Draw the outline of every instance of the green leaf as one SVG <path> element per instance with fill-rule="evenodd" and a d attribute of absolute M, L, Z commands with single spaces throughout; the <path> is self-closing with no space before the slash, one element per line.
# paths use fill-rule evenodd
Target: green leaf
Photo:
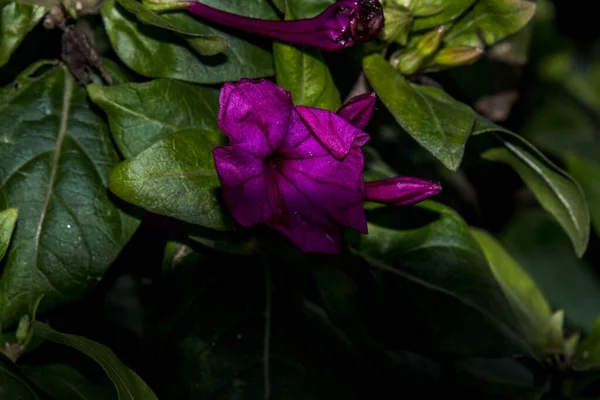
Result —
<path fill-rule="evenodd" d="M 151 389 L 147 385 L 136 373 L 123 364 L 113 352 L 107 347 L 101 344 L 80 336 L 61 333 L 38 321 L 33 321 L 32 327 L 36 335 L 53 342 L 71 347 L 85 354 L 96 361 L 106 373 L 115 386 L 119 400 L 149 400 L 158 399 Z"/>
<path fill-rule="evenodd" d="M 117 5 L 114 0 L 108 0 L 103 4 L 102 15 L 105 27 L 112 46 L 121 60 L 134 71 L 144 76 L 156 78 L 163 77 L 201 83 L 218 83 L 237 80 L 243 77 L 256 78 L 273 75 L 272 57 L 270 53 L 254 42 L 247 41 L 247 34 L 229 33 L 210 27 L 194 16 L 188 15 L 185 11 L 169 13 L 162 16 L 170 25 L 181 27 L 199 34 L 217 35 L 225 38 L 228 42 L 228 47 L 220 54 L 213 56 L 200 56 L 192 45 L 173 32 L 143 24 L 133 15 Z M 213 1 L 204 2 L 231 12 L 259 18 L 271 19 L 275 18 L 275 14 L 266 1 L 258 0 Z"/>
<path fill-rule="evenodd" d="M 565 157 L 566 168 L 574 178 L 581 186 L 585 195 L 591 216 L 593 226 L 597 234 L 600 234 L 600 165 L 599 163 L 573 153 L 568 153 Z"/>
<path fill-rule="evenodd" d="M 411 84 L 382 57 L 376 54 L 364 58 L 364 70 L 369 81 L 382 101 L 400 125 L 422 146 L 430 152 L 448 168 L 454 171 L 457 170 L 462 160 L 465 145 L 473 126 L 475 114 L 471 108 L 455 100 L 444 92 L 436 88 Z"/>
<path fill-rule="evenodd" d="M 578 328 L 589 329 L 593 324 L 600 309 L 600 282 L 593 269 L 586 261 L 578 259 L 572 252 L 572 248 L 567 237 L 549 215 L 540 210 L 517 213 L 499 237 L 501 241 L 509 252 L 533 279 L 554 308 L 564 310 L 567 322 Z"/>
<path fill-rule="evenodd" d="M 215 169 L 212 151 L 214 144 L 211 139 L 212 133 L 196 129 L 177 132 L 156 143 L 135 157 L 118 165 L 110 174 L 109 185 L 112 192 L 127 201 L 152 212 L 173 217 L 190 223 L 221 230 L 227 229 L 228 225 L 218 198 L 220 183 Z"/>
<path fill-rule="evenodd" d="M 120 210 L 110 199 L 107 190 L 107 178 L 112 167 L 118 163 L 118 157 L 110 139 L 105 122 L 90 110 L 85 90 L 77 85 L 64 67 L 55 67 L 35 79 L 30 77 L 50 65 L 43 62 L 29 67 L 8 89 L 0 89 L 0 183 L 0 209 L 15 207 L 19 209 L 20 216 L 0 279 L 0 322 L 6 327 L 27 312 L 40 296 L 44 296 L 41 306 L 41 311 L 80 298 L 101 277 L 136 229 L 138 221 Z"/>
<path fill-rule="evenodd" d="M 0 351 L 0 393 L 3 399 L 18 400 L 47 400 L 47 397 L 42 395 L 16 365 Z"/>
<path fill-rule="evenodd" d="M 596 369 L 600 368 L 600 318 L 598 318 L 583 340 L 577 348 L 574 364 L 576 368 L 585 370 L 590 369 Z"/>
<path fill-rule="evenodd" d="M 162 79 L 140 84 L 136 83 L 114 86 L 88 85 L 88 93 L 93 102 L 97 104 L 108 116 L 111 132 L 119 149 L 127 159 L 135 156 L 166 136 L 177 131 L 191 128 L 214 132 L 204 134 L 215 138 L 226 137 L 220 133 L 217 121 L 219 106 L 219 92 L 215 89 L 207 88 L 168 79 Z"/>
<path fill-rule="evenodd" d="M 31 4 L 25 4 L 15 1 L 13 1 L 4 6 L 0 5 L 0 66 L 4 65 L 8 62 L 10 57 L 20 44 L 28 33 L 37 25 L 46 12 L 46 8 Z"/>
<path fill-rule="evenodd" d="M 427 201 L 416 207 L 405 208 L 381 207 L 367 212 L 369 234 L 349 238 L 351 248 L 366 259 L 375 271 L 380 270 L 388 273 L 380 279 L 390 284 L 390 295 L 400 297 L 387 307 L 398 308 L 410 303 L 410 313 L 403 314 L 403 326 L 410 326 L 415 335 L 403 340 L 409 343 L 422 341 L 425 331 L 424 350 L 429 352 L 433 349 L 451 354 L 465 356 L 495 356 L 531 353 L 518 322 L 489 268 L 484 255 L 470 234 L 468 227 L 454 211 L 442 205 Z"/>
<path fill-rule="evenodd" d="M 293 104 L 321 108 L 336 111 L 341 105 L 340 93 L 334 83 L 332 75 L 318 50 L 305 47 L 299 47 L 278 42 L 274 42 L 273 51 L 277 83 L 278 85 L 291 92 Z M 291 6 L 292 2 L 288 1 L 288 9 L 286 15 L 287 20 L 301 18 L 297 9 L 300 7 Z"/>
<path fill-rule="evenodd" d="M 454 20 L 460 16 L 473 4 L 478 0 L 476 0 L 426 0 L 421 2 L 422 4 L 432 8 L 435 6 L 443 7 L 443 11 L 434 15 L 423 18 L 416 18 L 413 27 L 414 31 L 419 31 L 429 29 L 434 27 Z M 479 0 L 480 1 L 487 1 L 485 0 Z"/>
<path fill-rule="evenodd" d="M 517 32 L 523 28 L 534 15 L 536 6 L 535 3 L 527 0 L 479 0 L 469 11 L 463 15 L 453 27 L 446 37 L 445 41 L 448 46 L 470 46 L 480 48 L 484 48 L 493 44 L 509 35 Z"/>
<path fill-rule="evenodd" d="M 547 301 L 532 279 L 522 268 L 490 234 L 476 229 L 471 229 L 471 233 L 478 242 L 485 254 L 491 269 L 513 309 L 519 321 L 528 341 L 541 360 L 548 353 L 560 354 L 564 349 L 561 329 L 556 333 L 551 324 L 551 310 Z"/>
<path fill-rule="evenodd" d="M 568 175 L 563 171 L 559 169 L 532 147 L 526 147 L 526 141 L 522 145 L 505 142 L 505 148 L 497 148 L 491 149 L 482 154 L 483 158 L 492 161 L 505 163 L 511 166 L 520 176 L 539 201 L 543 208 L 553 215 L 570 237 L 576 253 L 580 258 L 585 253 L 589 237 L 589 231 L 590 217 L 585 197 L 579 185 Z"/>
<path fill-rule="evenodd" d="M 7 250 L 11 240 L 16 223 L 18 215 L 18 209 L 12 208 L 0 212 L 0 261 L 2 260 Z"/>
<path fill-rule="evenodd" d="M 75 368 L 66 364 L 51 364 L 32 367 L 23 367 L 26 375 L 34 382 L 36 386 L 55 399 L 107 400 L 116 398 L 116 392 L 113 386 L 107 380 L 107 384 L 98 383 L 90 381 Z"/>
<path fill-rule="evenodd" d="M 164 17 L 154 12 L 138 1 L 132 0 L 117 0 L 118 3 L 129 12 L 135 15 L 142 23 L 155 26 L 178 33 L 180 37 L 187 41 L 189 45 L 197 51 L 199 55 L 206 56 L 210 56 L 215 55 L 223 51 L 227 46 L 227 39 L 222 36 L 212 34 L 198 33 L 198 24 L 194 24 L 192 20 L 182 19 L 170 21 L 168 14 Z"/>

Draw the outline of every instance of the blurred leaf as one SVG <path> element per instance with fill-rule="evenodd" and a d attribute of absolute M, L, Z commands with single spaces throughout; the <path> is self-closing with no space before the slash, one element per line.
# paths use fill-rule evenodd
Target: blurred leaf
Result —
<path fill-rule="evenodd" d="M 3 399 L 12 400 L 50 400 L 42 394 L 41 394 L 17 366 L 7 357 L 0 351 L 0 393 Z"/>
<path fill-rule="evenodd" d="M 527 0 L 479 0 L 473 7 L 458 20 L 446 37 L 445 41 L 448 46 L 459 46 L 463 45 L 482 48 L 489 46 L 522 29 L 529 21 L 533 16 L 536 8 L 535 3 Z"/>
<path fill-rule="evenodd" d="M 434 27 L 454 20 L 464 13 L 470 6 L 474 4 L 477 0 L 450 0 L 452 1 L 444 0 L 422 0 L 420 5 L 435 6 L 439 6 L 443 8 L 443 11 L 427 17 L 421 18 L 416 18 L 414 24 L 414 31 L 419 31 L 429 29 Z M 485 0 L 479 0 L 480 1 L 487 1 Z"/>
<path fill-rule="evenodd" d="M 228 42 L 228 46 L 222 53 L 212 56 L 200 56 L 189 42 L 182 39 L 175 33 L 139 22 L 133 15 L 117 5 L 114 0 L 107 0 L 102 7 L 103 21 L 113 48 L 121 60 L 134 71 L 144 76 L 156 78 L 163 77 L 201 83 L 218 83 L 237 80 L 242 77 L 255 78 L 273 75 L 272 58 L 269 52 L 261 47 L 246 40 L 247 35 L 238 36 L 238 33 L 229 33 L 210 27 L 184 11 L 169 13 L 162 16 L 169 24 L 191 30 L 198 34 L 217 35 L 225 38 Z M 203 2 L 233 13 L 237 12 L 252 17 L 271 19 L 275 18 L 275 14 L 266 1 L 258 0 L 213 0 Z"/>
<path fill-rule="evenodd" d="M 0 90 L 0 181 L 3 185 L 0 190 L 0 208 L 17 207 L 20 216 L 0 280 L 0 322 L 6 327 L 27 312 L 40 296 L 44 296 L 41 311 L 80 298 L 101 277 L 137 228 L 138 221 L 121 211 L 110 199 L 107 192 L 107 180 L 110 169 L 119 162 L 104 121 L 90 110 L 85 90 L 76 84 L 66 69 L 47 62 L 40 62 L 23 72 L 12 86 Z M 55 67 L 35 78 L 30 77 L 47 69 L 51 65 Z"/>
<path fill-rule="evenodd" d="M 544 386 L 536 383 L 536 378 L 533 372 L 513 358 L 503 358 L 499 359 L 471 359 L 454 364 L 452 379 L 454 384 L 460 388 L 462 396 L 467 399 L 506 400 L 538 400 L 546 390 Z"/>
<path fill-rule="evenodd" d="M 127 159 L 135 156 L 166 136 L 177 131 L 194 128 L 189 132 L 206 131 L 205 136 L 209 138 L 226 137 L 219 134 L 220 130 L 217 123 L 219 104 L 218 100 L 219 94 L 217 90 L 193 85 L 169 79 L 162 79 L 144 83 L 133 83 L 115 86 L 88 85 L 88 92 L 90 97 L 108 116 L 111 132 L 119 149 Z"/>
<path fill-rule="evenodd" d="M 411 312 L 403 316 L 404 326 L 411 326 L 410 333 L 416 336 L 404 340 L 410 343 L 422 341 L 428 352 L 434 350 L 462 356 L 493 356 L 521 354 L 529 354 L 530 350 L 517 320 L 490 270 L 482 252 L 470 234 L 467 226 L 455 212 L 445 206 L 427 201 L 415 207 L 397 208 L 377 208 L 368 212 L 369 234 L 349 238 L 350 246 L 373 266 L 374 271 L 381 270 L 389 273 L 382 282 L 398 283 L 389 289 L 391 295 L 400 297 L 386 307 L 398 308 L 410 303 Z"/>
<path fill-rule="evenodd" d="M 507 63 L 514 65 L 525 65 L 528 60 L 529 49 L 533 31 L 533 24 L 530 23 L 515 34 L 495 43 L 488 51 L 488 56 L 492 59 Z"/>
<path fill-rule="evenodd" d="M 341 98 L 332 76 L 319 51 L 315 49 L 274 42 L 273 49 L 277 84 L 291 93 L 294 104 L 327 109 L 335 111 L 341 106 Z M 288 0 L 288 10 L 285 18 L 289 20 L 301 18 L 303 9 Z"/>
<path fill-rule="evenodd" d="M 31 4 L 26 4 L 14 1 L 4 5 L 0 4 L 0 67 L 9 62 L 10 57 L 20 44 L 28 33 L 37 25 L 46 12 L 46 8 Z"/>
<path fill-rule="evenodd" d="M 221 230 L 227 229 L 228 225 L 217 196 L 220 186 L 214 164 L 212 152 L 214 143 L 208 139 L 212 133 L 196 129 L 176 132 L 159 141 L 135 157 L 120 164 L 110 173 L 109 185 L 112 192 L 127 201 L 152 212 L 173 217 L 190 223 Z"/>
<path fill-rule="evenodd" d="M 486 232 L 471 228 L 471 233 L 478 242 L 485 254 L 494 276 L 499 283 L 520 322 L 522 328 L 529 343 L 536 352 L 539 358 L 542 359 L 549 353 L 561 354 L 564 349 L 562 337 L 562 323 L 557 332 L 551 323 L 551 312 L 549 304 L 534 282 L 529 276 L 495 239 Z"/>
<path fill-rule="evenodd" d="M 118 3 L 129 12 L 133 14 L 143 23 L 155 26 L 175 32 L 179 34 L 181 38 L 187 41 L 189 45 L 197 51 L 199 55 L 208 56 L 216 55 L 224 50 L 227 46 L 227 39 L 219 35 L 202 33 L 198 33 L 198 24 L 190 19 L 176 19 L 171 23 L 168 14 L 164 17 L 154 12 L 138 1 L 132 0 L 117 0 Z"/>
<path fill-rule="evenodd" d="M 470 134 L 473 125 L 475 114 L 471 108 L 455 100 L 439 89 L 411 84 L 399 73 L 380 55 L 370 55 L 364 59 L 364 68 L 368 79 L 382 101 L 400 125 L 422 146 L 429 151 L 447 167 L 453 171 L 457 170 L 462 160 L 465 144 Z"/>
<path fill-rule="evenodd" d="M 10 243 L 14 230 L 17 221 L 18 213 L 18 209 L 12 208 L 0 212 L 0 261 L 2 260 Z"/>
<path fill-rule="evenodd" d="M 600 282 L 591 267 L 583 260 L 579 260 L 573 253 L 567 237 L 547 214 L 539 211 L 517 213 L 513 218 L 500 237 L 502 242 L 509 252 L 530 275 L 553 307 L 564 310 L 567 321 L 579 328 L 589 329 L 593 324 L 600 309 Z"/>
<path fill-rule="evenodd" d="M 479 117 L 473 135 L 489 132 L 496 132 L 498 137 L 503 144 L 505 148 L 493 148 L 482 154 L 483 158 L 492 161 L 506 163 L 516 171 L 536 197 L 544 209 L 553 215 L 570 237 L 576 254 L 580 257 L 584 254 L 589 240 L 590 218 L 585 196 L 579 184 L 564 171 L 557 167 L 533 146 L 517 135 Z"/>
<path fill-rule="evenodd" d="M 85 354 L 97 362 L 107 374 L 115 386 L 119 400 L 124 400 L 128 399 L 135 400 L 159 400 L 147 385 L 136 373 L 123 364 L 113 352 L 107 347 L 101 344 L 80 336 L 61 333 L 38 321 L 33 321 L 32 327 L 36 335 L 53 342 L 71 347 Z"/>
<path fill-rule="evenodd" d="M 54 364 L 24 368 L 26 375 L 34 382 L 36 386 L 55 399 L 107 400 L 117 398 L 117 394 L 113 386 L 107 380 L 107 384 L 101 384 L 90 381 L 85 377 L 74 367 L 64 364 Z"/>
<path fill-rule="evenodd" d="M 577 369 L 587 370 L 588 369 L 596 369 L 600 368 L 600 318 L 598 318 L 590 330 L 586 335 L 577 348 L 574 364 Z"/>
<path fill-rule="evenodd" d="M 581 186 L 586 197 L 593 224 L 596 234 L 600 235 L 600 164 L 578 155 L 574 153 L 568 153 L 565 157 L 566 168 L 574 178 Z"/>

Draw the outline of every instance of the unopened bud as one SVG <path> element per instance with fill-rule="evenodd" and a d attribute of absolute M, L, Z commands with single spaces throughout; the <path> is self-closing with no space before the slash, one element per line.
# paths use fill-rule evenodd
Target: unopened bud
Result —
<path fill-rule="evenodd" d="M 401 56 L 398 63 L 398 70 L 404 75 L 412 75 L 416 73 L 420 68 L 424 61 L 424 57 L 415 51 L 408 51 Z"/>
<path fill-rule="evenodd" d="M 439 65 L 449 67 L 451 67 L 471 64 L 480 58 L 483 53 L 483 50 L 474 47 L 466 46 L 456 46 L 458 47 L 453 47 L 441 49 L 435 56 L 431 63 L 433 65 Z"/>
<path fill-rule="evenodd" d="M 427 57 L 434 53 L 439 47 L 445 34 L 445 30 L 444 26 L 440 26 L 435 29 L 431 31 L 426 33 L 419 41 L 416 47 L 417 52 L 423 57 Z"/>
<path fill-rule="evenodd" d="M 25 342 L 28 336 L 29 336 L 30 328 L 30 319 L 28 315 L 23 315 L 19 321 L 19 322 L 15 335 L 16 339 L 20 342 Z"/>

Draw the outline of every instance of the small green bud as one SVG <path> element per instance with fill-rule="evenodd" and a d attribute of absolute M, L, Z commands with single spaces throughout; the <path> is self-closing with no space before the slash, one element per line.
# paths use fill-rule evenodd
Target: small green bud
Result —
<path fill-rule="evenodd" d="M 404 75 L 412 75 L 416 73 L 420 68 L 424 61 L 424 57 L 417 52 L 413 51 L 408 51 L 403 54 L 400 58 L 398 64 L 398 70 Z"/>
<path fill-rule="evenodd" d="M 429 56 L 433 54 L 439 47 L 445 34 L 445 30 L 444 26 L 440 26 L 435 29 L 426 33 L 421 39 L 418 43 L 416 47 L 416 51 L 424 58 Z"/>
<path fill-rule="evenodd" d="M 483 53 L 483 50 L 474 47 L 466 46 L 456 46 L 458 47 L 453 47 L 441 49 L 434 57 L 431 63 L 433 65 L 452 67 L 471 64 L 480 58 Z"/>
<path fill-rule="evenodd" d="M 30 331 L 30 319 L 29 315 L 23 315 L 19 321 L 19 322 L 15 335 L 16 339 L 20 342 L 25 342 L 29 335 Z"/>

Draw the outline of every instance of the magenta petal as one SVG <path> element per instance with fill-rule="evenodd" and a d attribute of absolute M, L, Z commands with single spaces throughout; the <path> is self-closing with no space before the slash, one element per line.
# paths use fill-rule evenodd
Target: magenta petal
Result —
<path fill-rule="evenodd" d="M 213 148 L 213 153 L 216 169 L 223 191 L 224 198 L 230 212 L 237 223 L 247 227 L 257 223 L 263 223 L 269 220 L 273 212 L 270 203 L 262 160 L 242 150 L 230 146 Z"/>
<path fill-rule="evenodd" d="M 281 194 L 286 212 L 286 219 L 279 221 L 273 221 L 269 225 L 282 234 L 301 250 L 305 252 L 334 253 L 339 253 L 340 249 L 340 227 L 329 219 L 315 203 L 315 199 L 310 199 L 303 193 L 298 188 L 294 182 L 292 182 L 283 175 L 279 175 L 277 185 Z"/>
<path fill-rule="evenodd" d="M 226 83 L 221 91 L 220 98 L 220 107 L 218 119 L 219 126 L 228 136 L 230 140 L 230 145 L 235 145 L 256 156 L 265 157 L 274 153 L 281 144 L 286 134 L 289 124 L 293 106 L 289 92 L 266 80 L 253 81 L 248 79 L 243 79 L 236 83 Z"/>
<path fill-rule="evenodd" d="M 440 186 L 432 182 L 410 177 L 396 177 L 388 179 L 369 182 L 365 182 L 365 200 L 394 205 L 408 205 L 416 203 L 437 194 L 442 190 Z"/>
<path fill-rule="evenodd" d="M 376 102 L 376 97 L 375 93 L 367 93 L 352 98 L 345 103 L 337 112 L 338 115 L 358 128 L 363 129 L 368 125 L 374 110 Z"/>
<path fill-rule="evenodd" d="M 335 157 L 339 159 L 343 158 L 349 153 L 352 148 L 364 145 L 369 139 L 368 135 L 331 111 L 297 105 L 296 110 L 302 119 L 316 137 L 331 153 Z"/>

